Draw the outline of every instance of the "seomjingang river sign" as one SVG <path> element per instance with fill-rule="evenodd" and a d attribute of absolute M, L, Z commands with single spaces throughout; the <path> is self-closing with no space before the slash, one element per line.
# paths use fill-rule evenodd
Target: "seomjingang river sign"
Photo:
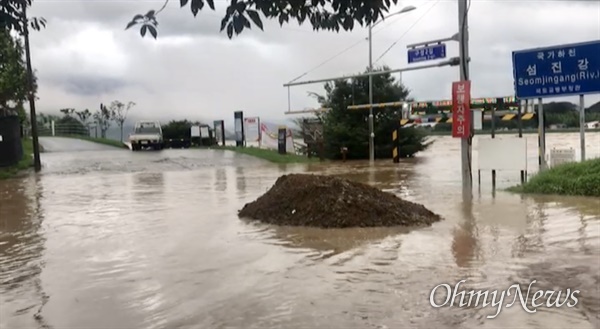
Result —
<path fill-rule="evenodd" d="M 549 47 L 514 51 L 512 55 L 515 95 L 518 99 L 528 99 L 600 93 L 600 40 L 587 42 L 560 45 Z"/>

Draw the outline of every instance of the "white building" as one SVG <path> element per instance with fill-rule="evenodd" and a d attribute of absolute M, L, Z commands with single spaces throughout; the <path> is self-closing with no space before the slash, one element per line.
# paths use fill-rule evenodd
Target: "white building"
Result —
<path fill-rule="evenodd" d="M 595 129 L 600 128 L 600 121 L 591 121 L 586 123 L 586 129 Z"/>

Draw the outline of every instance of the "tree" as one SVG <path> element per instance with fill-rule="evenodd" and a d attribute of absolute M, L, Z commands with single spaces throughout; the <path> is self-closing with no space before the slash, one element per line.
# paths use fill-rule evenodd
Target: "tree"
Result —
<path fill-rule="evenodd" d="M 27 99 L 28 91 L 26 66 L 23 59 L 24 53 L 22 44 L 12 36 L 8 30 L 0 30 L 0 112 L 16 115 L 18 110 L 18 105 L 23 103 Z"/>
<path fill-rule="evenodd" d="M 100 108 L 101 109 L 96 111 L 93 115 L 94 118 L 96 122 L 100 128 L 101 134 L 101 138 L 106 138 L 106 131 L 107 131 L 109 127 L 110 129 L 111 121 L 114 117 L 114 114 L 111 109 L 102 104 L 101 104 Z"/>
<path fill-rule="evenodd" d="M 58 110 L 66 116 L 71 116 L 74 112 L 75 114 L 75 109 L 73 108 L 65 108 Z"/>
<path fill-rule="evenodd" d="M 324 149 L 326 158 L 339 158 L 341 147 L 348 147 L 347 159 L 368 159 L 368 148 L 369 134 L 367 121 L 369 113 L 368 109 L 362 110 L 350 110 L 346 107 L 350 105 L 368 104 L 368 77 L 360 77 L 352 80 L 341 80 L 325 84 L 326 96 L 315 95 L 322 107 L 331 108 L 331 110 L 319 115 L 323 123 Z M 398 127 L 401 114 L 401 108 L 374 108 L 375 144 L 376 158 L 390 158 L 392 154 L 393 143 L 391 137 L 392 131 Z M 408 97 L 409 91 L 389 74 L 373 75 L 373 103 L 395 102 L 404 100 L 411 101 Z M 400 132 L 399 140 L 401 145 L 400 150 L 400 157 L 412 157 L 417 153 L 426 149 L 431 144 L 425 141 L 426 135 L 423 131 L 413 128 L 402 128 Z M 375 71 L 390 70 L 386 66 Z"/>
<path fill-rule="evenodd" d="M 84 124 L 87 128 L 88 121 L 92 115 L 92 113 L 88 110 L 90 109 L 86 109 L 82 111 L 75 111 L 75 113 L 83 125 Z"/>
<path fill-rule="evenodd" d="M 111 113 L 112 111 L 112 119 L 119 125 L 121 137 L 121 141 L 123 141 L 123 126 L 126 119 L 129 111 L 132 107 L 136 105 L 135 103 L 130 101 L 127 105 L 117 100 L 116 100 L 111 103 L 110 108 Z"/>
<path fill-rule="evenodd" d="M 20 34 L 23 35 L 25 31 L 25 22 L 23 18 L 23 9 L 32 5 L 33 0 L 0 0 L 0 29 L 7 31 L 14 30 Z M 28 19 L 29 27 L 37 31 L 41 30 L 41 28 L 45 28 L 46 24 L 46 20 L 41 17 L 39 18 L 33 17 Z"/>
<path fill-rule="evenodd" d="M 277 18 L 281 26 L 285 23 L 289 23 L 290 19 L 295 20 L 300 24 L 308 21 L 315 31 L 320 30 L 328 30 L 338 32 L 342 29 L 348 31 L 353 29 L 356 22 L 362 26 L 367 25 L 381 19 L 388 13 L 391 6 L 397 4 L 398 0 L 309 0 L 232 0 L 227 8 L 225 16 L 221 19 L 220 31 L 227 30 L 227 35 L 231 39 L 234 33 L 238 35 L 246 28 L 251 28 L 251 22 L 263 31 L 263 25 L 260 13 L 268 19 Z M 165 0 L 161 8 L 157 10 L 150 10 L 145 14 L 138 14 L 127 24 L 126 29 L 139 24 L 142 38 L 149 32 L 153 38 L 157 38 L 157 30 L 158 24 L 157 17 L 171 0 Z M 207 5 L 211 10 L 215 10 L 214 0 L 179 0 L 181 8 L 188 5 L 194 17 Z"/>
<path fill-rule="evenodd" d="M 191 136 L 191 128 L 193 125 L 197 125 L 201 124 L 197 122 L 193 122 L 186 120 L 173 120 L 162 126 L 163 135 L 164 139 L 189 139 Z"/>

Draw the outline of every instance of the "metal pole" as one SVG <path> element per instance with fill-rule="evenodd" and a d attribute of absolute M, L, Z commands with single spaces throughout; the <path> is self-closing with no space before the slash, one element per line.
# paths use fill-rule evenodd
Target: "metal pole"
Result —
<path fill-rule="evenodd" d="M 545 127 L 543 107 L 543 102 L 542 98 L 538 98 L 538 131 L 539 141 L 538 139 L 539 147 L 539 167 L 540 165 L 539 171 L 546 170 L 546 164 L 545 153 L 546 155 L 545 146 Z"/>
<path fill-rule="evenodd" d="M 320 79 L 296 82 L 291 82 L 283 84 L 283 87 L 311 84 L 333 81 L 338 80 L 344 80 L 375 75 L 382 75 L 394 73 L 421 70 L 431 68 L 441 67 L 448 66 L 454 66 L 460 60 L 455 57 L 435 64 L 429 64 L 402 68 L 383 71 L 362 73 L 363 74 L 357 74 L 342 76 L 331 78 Z"/>
<path fill-rule="evenodd" d="M 468 43 L 469 38 L 468 31 L 467 4 L 467 0 L 458 0 L 459 30 L 459 45 L 460 53 L 459 51 L 460 65 L 460 80 L 463 81 L 469 80 L 469 65 L 467 59 L 469 58 Z M 463 138 L 461 141 L 461 153 L 462 175 L 463 187 L 465 191 L 472 191 L 471 162 L 471 138 Z M 467 115 L 471 117 L 469 121 L 472 123 L 472 111 L 468 111 Z"/>
<path fill-rule="evenodd" d="M 523 101 L 519 101 L 518 108 L 518 134 L 519 138 L 522 138 L 522 113 L 524 112 L 523 109 L 524 104 Z M 520 173 L 520 177 L 521 183 L 522 185 L 525 181 L 525 174 L 524 170 L 521 170 Z"/>
<path fill-rule="evenodd" d="M 502 110 L 504 109 L 496 108 L 498 103 L 497 101 L 496 104 L 492 105 L 492 112 L 491 119 L 492 117 L 491 126 L 491 138 L 494 139 L 495 137 L 495 128 L 496 110 Z M 492 189 L 495 190 L 496 182 L 496 170 L 493 169 L 491 173 L 492 173 Z"/>
<path fill-rule="evenodd" d="M 32 137 L 34 158 L 34 170 L 38 173 L 41 169 L 40 150 L 39 146 L 36 111 L 35 106 L 35 101 L 32 66 L 31 63 L 29 35 L 27 15 L 26 13 L 27 3 L 23 1 L 22 8 L 22 15 L 26 57 L 26 61 L 28 82 L 28 96 L 30 108 L 31 133 Z"/>
<path fill-rule="evenodd" d="M 580 133 L 581 157 L 581 161 L 585 161 L 585 114 L 584 99 L 584 95 L 580 95 Z"/>
<path fill-rule="evenodd" d="M 368 119 L 369 129 L 369 159 L 370 163 L 374 163 L 374 130 L 373 105 L 372 107 L 373 101 L 373 76 L 369 74 L 369 115 Z M 368 28 L 369 50 L 369 72 L 373 72 L 372 61 L 372 24 L 370 23 Z"/>

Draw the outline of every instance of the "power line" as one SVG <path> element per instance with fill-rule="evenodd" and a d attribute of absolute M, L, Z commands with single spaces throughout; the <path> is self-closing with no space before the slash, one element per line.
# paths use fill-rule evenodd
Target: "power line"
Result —
<path fill-rule="evenodd" d="M 348 47 L 337 53 L 331 57 L 322 62 L 316 66 L 305 72 L 299 76 L 290 81 L 291 82 L 289 83 L 294 82 L 310 73 L 328 63 L 334 59 L 350 50 L 363 42 L 368 40 L 368 38 L 362 38 L 356 42 Z M 388 27 L 394 23 L 395 22 L 394 20 L 391 24 L 387 25 L 376 31 L 371 34 L 375 34 L 380 32 L 387 27 Z"/>
<path fill-rule="evenodd" d="M 309 70 L 305 72 L 299 76 L 290 81 L 291 82 L 289 83 L 294 82 L 310 73 L 326 64 L 344 53 L 355 47 L 359 44 L 365 41 L 364 38 L 346 48 L 340 52 L 331 57 Z"/>
<path fill-rule="evenodd" d="M 440 1 L 441 0 L 437 0 L 434 4 L 415 21 L 400 37 L 394 42 L 375 60 L 374 64 L 376 63 L 392 49 L 403 37 L 411 31 L 413 27 L 415 27 L 417 23 L 427 15 Z"/>
<path fill-rule="evenodd" d="M 363 42 L 368 40 L 368 38 L 361 38 L 360 40 L 339 52 L 312 68 L 290 81 L 288 82 L 290 83 L 294 82 L 310 73 L 328 63 L 339 56 L 340 56 L 358 45 Z M 373 36 L 378 33 L 397 22 L 402 18 L 398 17 L 389 24 L 384 26 L 380 29 L 372 33 Z M 410 31 L 410 29 L 433 8 L 441 0 L 437 0 L 432 7 L 429 8 L 428 11 L 415 22 L 403 36 Z"/>

